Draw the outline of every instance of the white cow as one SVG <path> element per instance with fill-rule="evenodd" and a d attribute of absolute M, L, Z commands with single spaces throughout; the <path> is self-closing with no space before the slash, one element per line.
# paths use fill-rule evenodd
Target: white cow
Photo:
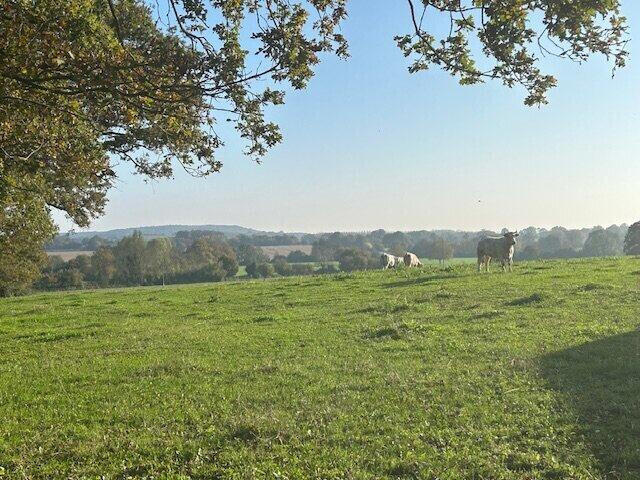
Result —
<path fill-rule="evenodd" d="M 489 237 L 481 239 L 478 244 L 477 253 L 478 271 L 480 271 L 483 265 L 488 272 L 489 264 L 493 258 L 500 261 L 504 272 L 508 269 L 512 272 L 513 255 L 515 250 L 516 240 L 520 233 L 516 232 L 507 232 L 501 237 Z"/>
<path fill-rule="evenodd" d="M 404 256 L 404 262 L 405 266 L 410 268 L 413 267 L 417 267 L 422 266 L 422 264 L 419 259 L 416 255 L 410 252 L 406 252 Z"/>
<path fill-rule="evenodd" d="M 398 263 L 397 257 L 394 256 L 386 253 L 382 253 L 380 259 L 381 257 L 381 262 L 382 268 L 386 270 L 387 269 L 392 267 L 397 269 Z"/>

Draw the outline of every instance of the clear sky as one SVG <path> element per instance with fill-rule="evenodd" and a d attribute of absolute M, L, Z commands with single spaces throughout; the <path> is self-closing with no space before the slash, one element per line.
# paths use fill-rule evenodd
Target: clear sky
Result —
<path fill-rule="evenodd" d="M 634 53 L 634 40 L 640 32 L 640 1 L 623 0 L 623 10 L 631 25 L 631 56 L 627 67 L 611 78 L 610 66 L 599 56 L 582 65 L 560 60 L 544 61 L 544 71 L 557 75 L 559 86 L 550 93 L 550 104 L 539 109 L 523 106 L 524 91 L 517 88 L 510 90 L 498 83 L 462 88 L 453 78 L 437 70 L 410 75 L 407 71 L 408 62 L 394 44 L 393 35 L 410 32 L 409 18 L 405 2 L 382 0 L 350 0 L 350 17 L 343 25 L 343 33 L 348 37 L 352 56 L 347 62 L 326 56 L 306 91 L 288 93 L 285 105 L 269 111 L 269 118 L 280 124 L 285 138 L 258 166 L 242 155 L 239 141 L 227 137 L 227 147 L 219 153 L 224 166 L 220 174 L 196 180 L 176 169 L 176 179 L 149 183 L 131 174 L 128 166 L 118 168 L 120 180 L 110 193 L 106 214 L 92 224 L 91 230 L 161 224 L 235 224 L 273 231 L 317 231 L 404 230 L 448 228 L 466 230 L 552 226 L 578 227 L 637 221 L 640 217 L 640 59 Z M 60 214 L 55 216 L 63 232 L 74 226 Z"/>

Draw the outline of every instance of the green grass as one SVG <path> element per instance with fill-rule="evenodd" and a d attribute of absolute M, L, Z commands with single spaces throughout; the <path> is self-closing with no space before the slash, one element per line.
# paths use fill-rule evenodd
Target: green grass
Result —
<path fill-rule="evenodd" d="M 450 480 L 471 479 L 640 479 L 640 259 L 604 259 L 522 263 L 510 274 L 476 274 L 472 265 L 310 277 L 228 283 L 43 294 L 0 301 L 0 478 L 94 478 L 329 479 L 410 478 Z"/>

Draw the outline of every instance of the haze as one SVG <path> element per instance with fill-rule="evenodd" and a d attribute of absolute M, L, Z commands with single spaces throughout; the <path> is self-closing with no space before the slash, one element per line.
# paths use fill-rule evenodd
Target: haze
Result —
<path fill-rule="evenodd" d="M 550 95 L 550 104 L 539 109 L 524 107 L 522 89 L 509 90 L 496 82 L 474 87 L 461 87 L 449 76 L 436 70 L 410 76 L 406 70 L 408 63 L 394 44 L 393 35 L 407 31 L 409 19 L 405 8 L 398 8 L 389 16 L 384 1 L 352 3 L 344 31 L 350 41 L 352 58 L 347 62 L 325 57 L 307 91 L 289 92 L 284 106 L 270 112 L 269 117 L 281 125 L 285 140 L 258 165 L 241 155 L 242 145 L 229 130 L 223 132 L 228 144 L 219 154 L 225 165 L 221 173 L 205 179 L 195 179 L 178 170 L 174 181 L 148 183 L 130 173 L 130 166 L 119 167 L 120 181 L 110 193 L 106 214 L 91 225 L 90 230 L 161 224 L 236 224 L 264 230 L 305 232 L 451 228 L 469 230 L 562 225 L 568 227 L 630 223 L 638 219 L 639 138 L 640 122 L 637 111 L 640 67 L 632 47 L 629 65 L 610 79 L 610 66 L 600 57 L 580 66 L 566 61 L 546 60 L 542 67 L 558 77 L 559 85 Z M 623 6 L 633 37 L 640 26 L 640 6 L 628 1 Z M 55 216 L 63 232 L 75 227 L 62 215 Z"/>

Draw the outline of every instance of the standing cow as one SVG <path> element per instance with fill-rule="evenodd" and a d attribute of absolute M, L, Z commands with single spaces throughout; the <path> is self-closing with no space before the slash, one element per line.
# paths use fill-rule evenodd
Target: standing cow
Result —
<path fill-rule="evenodd" d="M 504 272 L 508 269 L 512 271 L 513 256 L 516 243 L 516 238 L 520 234 L 517 232 L 507 232 L 501 237 L 487 237 L 479 241 L 477 251 L 478 270 L 480 273 L 483 264 L 487 273 L 490 261 L 495 258 L 500 261 Z"/>
<path fill-rule="evenodd" d="M 422 264 L 419 259 L 416 255 L 410 252 L 406 252 L 404 256 L 404 262 L 405 266 L 410 268 L 413 267 L 417 267 L 422 266 Z"/>
<path fill-rule="evenodd" d="M 395 268 L 398 266 L 398 258 L 393 255 L 388 254 L 386 253 L 382 253 L 381 256 L 381 264 L 383 269 L 385 270 L 392 267 Z"/>

